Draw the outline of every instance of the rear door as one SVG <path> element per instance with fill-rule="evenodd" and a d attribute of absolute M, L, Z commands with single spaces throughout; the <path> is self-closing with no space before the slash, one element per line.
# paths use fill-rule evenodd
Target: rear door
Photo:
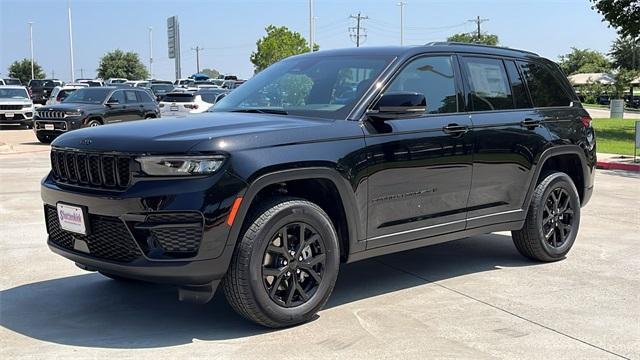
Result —
<path fill-rule="evenodd" d="M 135 90 L 124 90 L 125 104 L 125 121 L 138 120 L 144 118 L 144 108 L 143 104 L 139 101 Z"/>
<path fill-rule="evenodd" d="M 107 105 L 105 120 L 106 123 L 114 123 L 126 121 L 128 117 L 126 107 L 126 101 L 123 90 L 115 90 L 111 95 L 107 103 L 112 99 L 117 100 L 117 103 Z"/>
<path fill-rule="evenodd" d="M 520 220 L 523 215 L 522 205 L 526 194 L 536 156 L 543 150 L 547 133 L 545 129 L 539 126 L 542 119 L 541 115 L 533 109 L 530 98 L 514 60 L 496 57 L 470 56 L 460 56 L 462 71 L 464 76 L 474 135 L 473 166 L 473 177 L 468 204 L 467 229 L 493 224 Z"/>
<path fill-rule="evenodd" d="M 455 56 L 444 54 L 420 57 L 410 61 L 391 82 L 384 93 L 409 92 L 424 94 L 427 102 L 427 113 L 418 117 L 388 120 L 377 123 L 368 121 L 365 127 L 365 141 L 367 146 L 368 166 L 368 202 L 367 249 L 461 230 L 465 229 L 466 207 L 472 178 L 472 134 L 468 130 L 471 125 L 468 114 L 464 110 L 456 60 Z"/>

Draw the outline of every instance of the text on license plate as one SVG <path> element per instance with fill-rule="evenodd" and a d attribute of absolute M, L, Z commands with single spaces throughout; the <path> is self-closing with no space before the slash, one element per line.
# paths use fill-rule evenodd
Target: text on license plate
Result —
<path fill-rule="evenodd" d="M 66 204 L 58 203 L 57 206 L 57 211 L 61 229 L 81 234 L 86 235 L 87 231 L 86 232 L 85 216 L 83 208 Z"/>
<path fill-rule="evenodd" d="M 54 130 L 54 124 L 45 124 L 44 126 L 45 130 Z"/>

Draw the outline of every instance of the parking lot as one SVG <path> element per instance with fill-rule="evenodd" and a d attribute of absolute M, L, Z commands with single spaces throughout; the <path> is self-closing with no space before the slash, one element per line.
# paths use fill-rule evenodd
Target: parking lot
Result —
<path fill-rule="evenodd" d="M 583 212 L 580 233 L 567 260 L 540 265 L 519 256 L 508 233 L 491 234 L 385 256 L 342 266 L 336 289 L 328 304 L 310 324 L 272 332 L 239 318 L 226 303 L 220 291 L 211 303 L 202 306 L 178 302 L 174 288 L 140 283 L 119 283 L 94 273 L 86 273 L 48 250 L 38 182 L 49 171 L 48 146 L 39 144 L 30 130 L 2 129 L 0 137 L 0 357 L 62 358 L 71 355 L 81 358 L 107 357 L 122 358 L 194 358 L 198 357 L 270 359 L 309 358 L 535 358 L 558 359 L 640 358 L 640 176 L 629 172 L 599 171 L 594 196 Z"/>

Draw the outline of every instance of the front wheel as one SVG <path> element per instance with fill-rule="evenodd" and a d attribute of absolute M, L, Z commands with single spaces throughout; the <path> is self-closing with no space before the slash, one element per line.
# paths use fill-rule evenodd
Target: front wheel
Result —
<path fill-rule="evenodd" d="M 576 238 L 578 232 L 580 219 L 580 199 L 572 179 L 566 173 L 556 172 L 548 175 L 538 184 L 534 192 L 523 229 L 512 232 L 513 241 L 518 251 L 523 255 L 532 259 L 545 262 L 556 261 L 564 258 L 571 248 Z"/>
<path fill-rule="evenodd" d="M 339 265 L 339 248 L 337 234 L 329 217 L 319 206 L 306 200 L 281 198 L 272 201 L 257 212 L 236 248 L 230 267 L 224 282 L 224 292 L 228 301 L 235 311 L 247 319 L 268 327 L 277 328 L 295 325 L 309 321 L 326 302 L 332 291 L 337 277 Z"/>
<path fill-rule="evenodd" d="M 92 120 L 91 120 L 87 123 L 87 127 L 94 127 L 101 126 L 102 124 L 99 120 L 94 119 Z"/>

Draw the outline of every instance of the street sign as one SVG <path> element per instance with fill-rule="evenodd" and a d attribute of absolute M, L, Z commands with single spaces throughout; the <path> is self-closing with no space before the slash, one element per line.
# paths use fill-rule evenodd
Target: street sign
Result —
<path fill-rule="evenodd" d="M 168 46 L 168 56 L 170 59 L 174 59 L 176 54 L 177 34 L 177 18 L 174 16 L 167 18 L 167 24 Z"/>

